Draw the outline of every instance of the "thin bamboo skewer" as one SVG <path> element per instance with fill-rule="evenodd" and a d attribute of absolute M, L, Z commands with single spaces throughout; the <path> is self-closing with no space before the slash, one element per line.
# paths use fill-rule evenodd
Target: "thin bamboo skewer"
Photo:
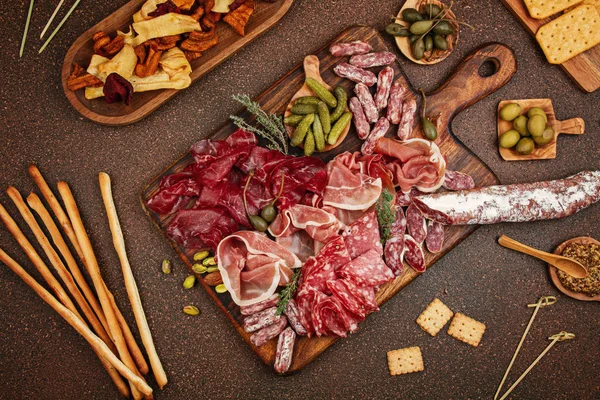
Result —
<path fill-rule="evenodd" d="M 119 375 L 120 374 L 127 379 L 144 394 L 148 395 L 152 395 L 152 389 L 138 376 L 134 373 L 122 362 L 112 352 L 105 343 L 90 330 L 76 315 L 63 305 L 55 298 L 32 277 L 14 260 L 9 256 L 0 248 L 0 260 L 4 263 L 14 272 L 63 318 L 80 334 L 81 334 L 92 347 L 107 370 L 118 388 L 120 393 L 125 397 L 129 397 L 129 390 Z"/>
<path fill-rule="evenodd" d="M 114 247 L 119 257 L 126 287 L 141 338 L 148 355 L 156 381 L 161 389 L 165 386 L 168 381 L 166 374 L 158 356 L 147 321 L 137 286 L 127 256 L 124 239 L 113 198 L 112 194 L 111 183 L 109 175 L 105 173 L 99 173 L 99 180 L 102 196 L 107 214 L 112 235 Z"/>
<path fill-rule="evenodd" d="M 106 287 L 102 279 L 97 260 L 92 247 L 88 236 L 83 225 L 75 200 L 67 183 L 62 181 L 58 183 L 58 189 L 65 206 L 85 259 L 85 263 L 91 276 L 93 282 L 105 315 L 108 322 L 110 331 L 122 361 L 130 369 L 139 375 L 139 373 L 130 353 L 126 343 L 108 295 L 106 292 Z M 130 382 L 131 389 L 134 399 L 141 399 L 142 397 L 137 387 Z"/>
<path fill-rule="evenodd" d="M 42 39 L 46 32 L 48 28 L 49 28 L 57 14 L 59 10 L 62 6 L 64 2 L 64 0 L 60 0 L 58 4 L 54 10 L 50 18 L 46 24 L 40 35 L 40 39 Z"/>
<path fill-rule="evenodd" d="M 30 22 L 33 10 L 34 4 L 34 0 L 30 0 L 30 2 L 28 12 L 24 29 L 21 43 L 19 53 L 19 57 L 21 58 L 23 54 L 26 41 L 28 33 Z"/>
<path fill-rule="evenodd" d="M 76 0 L 76 1 L 63 18 L 58 25 L 53 31 L 48 38 L 44 43 L 38 52 L 38 54 L 42 53 L 54 37 L 62 27 L 67 20 L 79 4 L 81 0 Z"/>
<path fill-rule="evenodd" d="M 50 207 L 82 263 L 88 272 L 90 272 L 70 220 L 39 170 L 33 163 L 27 168 L 30 175 L 40 190 L 43 196 L 48 203 Z M 148 373 L 149 368 L 141 351 L 130 329 L 116 303 L 114 298 L 103 281 L 104 285 L 113 309 L 120 323 L 128 347 L 137 365 L 140 372 L 144 375 Z M 105 328 L 108 333 L 112 337 L 107 325 Z"/>
<path fill-rule="evenodd" d="M 53 248 L 31 212 L 25 203 L 21 195 L 16 188 L 10 186 L 6 192 L 17 208 L 23 218 L 34 234 L 38 242 L 65 285 L 68 291 L 73 297 L 94 330 L 97 334 L 108 346 L 113 351 L 117 351 L 111 339 L 91 308 L 75 283 L 71 275 L 56 252 Z"/>

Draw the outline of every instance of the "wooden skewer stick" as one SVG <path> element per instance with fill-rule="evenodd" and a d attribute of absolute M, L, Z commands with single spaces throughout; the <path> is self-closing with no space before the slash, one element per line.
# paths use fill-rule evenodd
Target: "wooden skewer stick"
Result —
<path fill-rule="evenodd" d="M 77 238 L 70 221 L 57 198 L 55 196 L 38 169 L 35 165 L 31 164 L 28 170 L 30 175 L 40 190 L 44 198 L 45 198 L 67 237 L 85 268 L 90 273 Z M 117 305 L 114 298 L 103 281 L 103 284 L 106 289 L 110 302 L 119 322 L 129 349 L 137 365 L 140 372 L 144 375 L 148 373 L 149 368 L 141 351 L 131 331 Z M 105 328 L 110 336 L 111 335 L 107 324 Z"/>
<path fill-rule="evenodd" d="M 63 18 L 44 43 L 38 52 L 38 54 L 41 54 L 45 49 L 54 37 L 59 31 L 70 16 L 77 7 L 81 0 L 76 0 L 72 7 L 71 7 L 67 13 Z"/>
<path fill-rule="evenodd" d="M 105 173 L 99 173 L 99 179 L 102 196 L 107 214 L 112 235 L 114 247 L 119 257 L 124 277 L 125 284 L 141 338 L 148 355 L 156 381 L 161 389 L 167 384 L 168 380 L 156 350 L 143 308 L 138 289 L 127 256 L 124 239 L 114 202 L 112 194 L 111 183 L 109 175 Z"/>
<path fill-rule="evenodd" d="M 48 28 L 49 28 L 57 14 L 59 10 L 62 6 L 64 2 L 64 0 L 60 0 L 58 4 L 54 10 L 50 18 L 43 29 L 40 35 L 40 39 L 42 39 L 46 32 Z"/>
<path fill-rule="evenodd" d="M 0 217 L 7 228 L 18 242 L 20 246 L 47 283 L 56 295 L 62 304 L 63 304 L 74 314 L 81 319 L 81 316 L 73 303 L 58 281 L 50 271 L 37 252 L 28 240 L 2 204 L 0 204 Z"/>
<path fill-rule="evenodd" d="M 110 331 L 121 359 L 125 365 L 135 373 L 139 375 L 136 365 L 131 356 L 108 295 L 106 292 L 106 288 L 99 269 L 98 263 L 88 236 L 83 225 L 79 211 L 74 198 L 70 189 L 66 182 L 61 182 L 58 182 L 58 189 L 65 206 L 85 259 L 85 264 L 88 269 L 108 323 Z M 137 387 L 130 381 L 130 386 L 134 399 L 141 399 L 141 394 Z"/>
<path fill-rule="evenodd" d="M 92 290 L 88 284 L 68 247 L 52 218 L 39 197 L 35 193 L 31 193 L 27 198 L 27 203 L 40 217 L 51 236 L 54 244 L 59 250 L 68 267 L 91 307 L 92 307 L 103 327 L 108 331 L 108 325 L 100 304 Z"/>
<path fill-rule="evenodd" d="M 38 242 L 52 265 L 65 285 L 68 291 L 73 297 L 94 330 L 101 339 L 105 341 L 111 350 L 116 351 L 111 339 L 91 308 L 75 283 L 72 276 L 66 268 L 59 256 L 53 248 L 31 212 L 27 206 L 18 190 L 10 185 L 6 192 L 17 208 L 23 218 L 34 234 Z"/>
<path fill-rule="evenodd" d="M 0 248 L 0 260 L 4 263 L 14 272 L 44 300 L 48 304 L 70 324 L 80 334 L 81 334 L 92 347 L 102 362 L 106 367 L 113 380 L 119 389 L 119 392 L 125 397 L 129 397 L 129 392 L 127 386 L 122 380 L 119 375 L 120 374 L 134 384 L 140 391 L 146 395 L 152 395 L 152 388 L 147 385 L 140 377 L 135 374 L 122 362 L 112 352 L 104 342 L 98 337 L 72 312 L 64 306 L 32 277 L 15 261 Z"/>
<path fill-rule="evenodd" d="M 28 33 L 30 23 L 33 9 L 34 5 L 34 0 L 30 0 L 30 2 L 28 12 L 24 29 L 21 43 L 19 53 L 19 57 L 21 58 L 23 54 L 26 41 Z"/>

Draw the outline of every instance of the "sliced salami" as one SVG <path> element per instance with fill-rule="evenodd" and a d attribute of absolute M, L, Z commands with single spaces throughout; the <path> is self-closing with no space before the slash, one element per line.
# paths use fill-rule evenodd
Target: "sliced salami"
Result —
<path fill-rule="evenodd" d="M 337 43 L 333 44 L 330 48 L 330 52 L 333 56 L 338 57 L 349 56 L 368 53 L 373 50 L 371 45 L 363 41 L 351 41 L 353 42 Z"/>
<path fill-rule="evenodd" d="M 348 281 L 344 279 L 336 279 L 327 283 L 328 286 L 333 295 L 338 298 L 343 306 L 350 312 L 358 317 L 364 319 L 366 315 L 367 311 L 366 307 L 360 300 L 360 295 L 352 294 L 347 284 Z"/>
<path fill-rule="evenodd" d="M 355 85 L 354 91 L 362 106 L 364 112 L 367 119 L 370 123 L 374 123 L 378 120 L 379 114 L 374 102 L 373 98 L 367 86 L 362 83 L 358 83 L 360 84 Z"/>
<path fill-rule="evenodd" d="M 307 336 L 307 331 L 300 320 L 299 315 L 298 307 L 294 299 L 290 299 L 284 313 L 290 325 L 298 335 L 303 336 Z"/>
<path fill-rule="evenodd" d="M 361 149 L 361 153 L 364 155 L 369 155 L 373 154 L 377 141 L 381 138 L 385 136 L 390 126 L 388 119 L 382 116 L 377 122 L 373 128 L 366 141 L 362 144 Z"/>
<path fill-rule="evenodd" d="M 302 284 L 315 290 L 321 291 L 328 293 L 326 282 L 336 278 L 336 270 L 350 262 L 351 258 L 343 238 L 340 236 L 331 240 L 324 246 L 316 257 L 311 259 L 305 264 L 305 273 Z M 313 263 L 307 267 L 306 266 L 308 263 Z"/>
<path fill-rule="evenodd" d="M 377 82 L 377 78 L 374 73 L 355 66 L 348 63 L 340 63 L 334 67 L 334 71 L 337 76 L 347 79 L 356 83 L 363 83 L 368 86 L 373 86 Z"/>
<path fill-rule="evenodd" d="M 426 241 L 427 249 L 432 253 L 437 253 L 441 251 L 443 247 L 444 237 L 444 225 L 438 222 L 433 221 L 429 220 L 428 223 Z"/>
<path fill-rule="evenodd" d="M 382 51 L 384 52 L 376 52 L 365 54 L 352 56 L 349 61 L 351 64 L 361 68 L 368 68 L 380 66 L 390 65 L 396 60 L 396 56 L 390 52 Z"/>
<path fill-rule="evenodd" d="M 394 82 L 391 87 L 389 97 L 387 112 L 387 117 L 391 124 L 399 124 L 401 120 L 403 101 L 403 96 L 406 90 L 406 88 L 403 81 L 399 79 Z"/>
<path fill-rule="evenodd" d="M 250 315 L 255 314 L 266 309 L 277 305 L 279 298 L 278 294 L 274 294 L 269 298 L 258 303 L 253 304 L 248 306 L 244 306 L 240 307 L 240 313 L 243 315 Z"/>
<path fill-rule="evenodd" d="M 317 336 L 328 335 L 334 335 L 340 337 L 346 337 L 348 331 L 355 332 L 358 326 L 358 321 L 345 311 L 337 297 L 329 296 L 330 297 L 321 298 L 314 308 L 313 313 L 318 316 L 318 320 L 322 323 L 316 331 Z"/>
<path fill-rule="evenodd" d="M 473 178 L 469 175 L 465 173 L 455 171 L 445 170 L 445 176 L 443 186 L 445 188 L 452 191 L 469 190 L 475 188 L 475 184 Z"/>
<path fill-rule="evenodd" d="M 426 221 L 419 209 L 412 203 L 411 203 L 406 211 L 406 216 L 408 232 L 412 237 L 415 240 L 419 243 L 423 243 L 426 237 L 427 233 L 427 226 Z"/>
<path fill-rule="evenodd" d="M 374 99 L 377 109 L 381 110 L 385 109 L 388 105 L 388 101 L 390 94 L 392 83 L 394 76 L 394 69 L 388 66 L 384 68 L 379 72 L 377 80 L 377 89 L 376 94 Z"/>
<path fill-rule="evenodd" d="M 500 185 L 455 192 L 449 192 L 415 197 L 413 201 L 426 217 L 446 225 L 457 224 L 489 224 L 501 222 L 524 222 L 566 217 L 575 213 L 600 200 L 600 170 L 596 171 L 585 171 L 564 179 L 559 180 L 522 184 Z"/>
<path fill-rule="evenodd" d="M 265 327 L 257 331 L 251 335 L 250 340 L 256 347 L 260 347 L 267 343 L 270 340 L 278 336 L 283 330 L 287 325 L 287 321 L 285 318 L 281 318 L 271 325 Z"/>
<path fill-rule="evenodd" d="M 307 336 L 311 337 L 315 333 L 314 328 L 312 320 L 312 309 L 316 298 L 317 292 L 311 289 L 306 289 L 302 290 L 299 290 L 296 297 L 296 301 L 298 308 L 299 317 L 302 324 L 305 328 L 307 332 Z"/>
<path fill-rule="evenodd" d="M 424 193 L 417 189 L 413 187 L 408 193 L 403 192 L 400 190 L 397 191 L 396 196 L 396 205 L 399 206 L 405 207 L 409 206 L 412 202 L 412 198 L 416 196 L 418 196 L 424 194 Z"/>
<path fill-rule="evenodd" d="M 374 250 L 369 250 L 369 251 L 358 257 L 338 270 L 339 276 L 345 278 L 359 286 L 367 287 L 378 286 L 394 278 L 394 276 L 392 272 L 383 261 L 380 254 Z"/>
<path fill-rule="evenodd" d="M 351 224 L 343 234 L 346 247 L 351 258 L 354 259 L 370 250 L 375 250 L 380 256 L 383 252 L 379 231 L 379 227 L 375 211 L 367 212 L 360 218 Z"/>
<path fill-rule="evenodd" d="M 409 235 L 405 235 L 404 239 L 405 245 L 404 256 L 404 260 L 417 272 L 424 272 L 426 269 L 426 263 L 423 250 L 421 244 L 416 241 L 413 237 Z"/>
<path fill-rule="evenodd" d="M 362 287 L 354 286 L 354 290 L 358 293 L 363 304 L 367 307 L 368 311 L 378 311 L 379 309 L 376 299 L 375 293 L 376 289 L 372 287 Z M 347 282 L 352 292 L 352 282 Z"/>
<path fill-rule="evenodd" d="M 406 229 L 407 222 L 404 211 L 401 206 L 396 205 L 395 210 L 395 219 L 390 228 L 389 232 L 391 236 L 404 236 Z"/>
<path fill-rule="evenodd" d="M 243 326 L 245 332 L 252 332 L 256 331 L 273 324 L 284 318 L 284 317 L 276 315 L 277 307 L 271 307 L 255 314 L 248 316 L 244 319 Z"/>
<path fill-rule="evenodd" d="M 278 341 L 276 352 L 276 356 L 274 364 L 274 370 L 279 373 L 284 373 L 288 371 L 291 366 L 294 346 L 296 338 L 296 332 L 290 327 L 285 328 L 279 336 Z"/>
<path fill-rule="evenodd" d="M 402 116 L 400 121 L 398 130 L 397 135 L 400 140 L 406 140 L 410 138 L 413 128 L 416 113 L 417 109 L 417 104 L 415 99 L 411 98 L 403 102 L 402 111 Z"/>
<path fill-rule="evenodd" d="M 358 137 L 363 140 L 366 139 L 370 132 L 370 124 L 365 115 L 362 105 L 360 101 L 357 97 L 352 97 L 349 102 L 349 106 L 350 110 L 353 114 L 353 119 L 354 125 L 356 129 Z"/>
<path fill-rule="evenodd" d="M 396 277 L 403 272 L 404 268 L 403 264 L 405 247 L 404 238 L 404 233 L 400 233 L 391 237 L 386 241 L 384 249 L 384 255 L 386 264 Z"/>

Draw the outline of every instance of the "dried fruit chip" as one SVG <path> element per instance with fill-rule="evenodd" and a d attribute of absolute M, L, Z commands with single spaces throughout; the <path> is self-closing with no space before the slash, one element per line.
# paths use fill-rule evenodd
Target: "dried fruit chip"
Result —
<path fill-rule="evenodd" d="M 111 73 L 107 78 L 103 88 L 103 93 L 108 104 L 119 101 L 123 101 L 125 105 L 129 105 L 133 92 L 133 87 L 130 82 L 118 74 L 116 73 Z"/>
<path fill-rule="evenodd" d="M 169 13 L 180 13 L 180 11 L 179 7 L 170 0 L 167 0 L 167 1 L 158 5 L 155 11 L 148 13 L 148 16 L 153 18 Z"/>
<path fill-rule="evenodd" d="M 243 4 L 233 11 L 226 15 L 223 19 L 228 24 L 239 34 L 243 36 L 245 33 L 245 27 L 250 17 L 254 11 L 255 4 L 253 0 L 248 0 Z"/>

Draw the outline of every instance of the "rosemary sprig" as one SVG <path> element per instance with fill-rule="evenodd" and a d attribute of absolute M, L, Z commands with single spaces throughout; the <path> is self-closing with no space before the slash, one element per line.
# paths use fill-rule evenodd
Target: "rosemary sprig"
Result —
<path fill-rule="evenodd" d="M 301 268 L 297 268 L 291 277 L 290 280 L 286 286 L 279 294 L 279 300 L 277 306 L 277 310 L 276 315 L 282 315 L 286 308 L 289 302 L 293 297 L 295 293 L 298 288 L 299 280 L 301 273 Z"/>
<path fill-rule="evenodd" d="M 256 120 L 264 129 L 257 128 L 249 124 L 242 118 L 238 116 L 231 115 L 230 118 L 238 128 L 247 130 L 256 134 L 268 141 L 267 148 L 277 150 L 287 155 L 288 153 L 288 138 L 281 117 L 275 114 L 267 114 L 260 106 L 257 102 L 252 101 L 248 95 L 244 94 L 238 94 L 232 96 L 234 100 L 239 102 L 246 107 L 249 112 L 255 116 Z"/>
<path fill-rule="evenodd" d="M 384 189 L 381 195 L 376 204 L 375 208 L 379 226 L 380 236 L 383 245 L 390 237 L 390 232 L 392 224 L 395 222 L 396 218 L 395 214 L 392 210 L 392 203 L 393 197 L 391 193 L 386 189 Z"/>

